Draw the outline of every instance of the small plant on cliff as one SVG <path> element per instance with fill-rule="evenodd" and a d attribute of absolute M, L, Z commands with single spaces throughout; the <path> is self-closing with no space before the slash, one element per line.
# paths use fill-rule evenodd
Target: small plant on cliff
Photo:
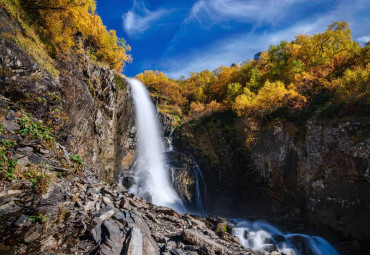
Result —
<path fill-rule="evenodd" d="M 125 89 L 126 86 L 125 85 L 123 81 L 123 78 L 118 75 L 115 75 L 114 77 L 114 81 L 117 86 L 121 89 Z"/>
<path fill-rule="evenodd" d="M 3 140 L 1 140 L 2 145 L 6 147 L 7 148 L 13 148 L 16 144 L 17 146 L 17 143 L 13 141 L 5 139 Z"/>
<path fill-rule="evenodd" d="M 17 160 L 16 159 L 12 159 L 11 154 L 11 153 L 8 149 L 7 151 L 7 147 L 3 145 L 1 145 L 0 148 L 0 180 L 13 180 L 14 178 L 14 171 L 17 164 Z"/>
<path fill-rule="evenodd" d="M 29 118 L 29 117 L 26 116 L 22 118 L 22 119 L 18 121 L 21 126 L 20 134 L 24 137 L 28 137 L 31 139 L 39 139 L 43 141 L 47 144 L 50 145 L 54 144 L 54 139 L 51 134 L 51 129 L 43 124 L 41 121 L 34 121 Z"/>
<path fill-rule="evenodd" d="M 3 124 L 0 124 L 0 134 L 5 134 L 5 132 Z"/>
<path fill-rule="evenodd" d="M 69 156 L 72 162 L 73 162 L 73 166 L 76 171 L 76 173 L 81 173 L 83 168 L 84 163 L 81 157 L 82 156 L 76 155 L 71 155 Z"/>
<path fill-rule="evenodd" d="M 44 215 L 40 213 L 39 215 L 35 216 L 30 216 L 29 218 L 30 222 L 34 223 L 38 223 L 36 222 L 43 224 L 47 223 L 48 222 L 48 218 Z"/>
<path fill-rule="evenodd" d="M 25 175 L 26 179 L 28 179 L 33 185 L 34 190 L 39 194 L 44 194 L 46 193 L 51 182 L 51 178 L 50 174 L 47 173 L 43 167 L 41 168 L 42 169 L 33 167 L 29 169 L 28 170 Z"/>

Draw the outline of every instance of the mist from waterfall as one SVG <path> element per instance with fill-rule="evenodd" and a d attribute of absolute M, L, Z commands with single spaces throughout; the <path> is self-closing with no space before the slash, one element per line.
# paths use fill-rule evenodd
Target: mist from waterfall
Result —
<path fill-rule="evenodd" d="M 135 113 L 137 129 L 137 152 L 135 161 L 131 168 L 134 175 L 135 183 L 128 191 L 144 198 L 150 198 L 153 204 L 170 207 L 177 211 L 182 213 L 186 211 L 185 207 L 173 188 L 171 184 L 169 173 L 169 167 L 166 165 L 164 155 L 164 147 L 160 127 L 157 118 L 157 112 L 150 96 L 145 86 L 139 81 L 135 79 L 127 79 L 130 86 L 135 108 Z"/>
<path fill-rule="evenodd" d="M 274 247 L 275 247 L 282 253 L 292 255 L 339 255 L 335 248 L 327 241 L 321 237 L 295 233 L 283 233 L 275 227 L 264 221 L 232 220 L 237 224 L 232 230 L 232 234 L 237 237 L 238 237 L 241 243 L 245 248 L 249 248 L 256 251 L 267 251 Z"/>

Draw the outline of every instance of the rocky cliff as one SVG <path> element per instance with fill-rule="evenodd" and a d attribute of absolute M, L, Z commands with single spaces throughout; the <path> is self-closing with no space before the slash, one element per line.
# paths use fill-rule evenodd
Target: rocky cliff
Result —
<path fill-rule="evenodd" d="M 362 227 L 369 225 L 370 206 L 369 157 L 370 150 L 369 135 L 369 121 L 365 118 L 341 120 L 325 120 L 311 119 L 303 126 L 297 127 L 292 123 L 276 121 L 267 122 L 255 132 L 253 142 L 246 146 L 242 120 L 229 113 L 225 113 L 184 124 L 176 130 L 174 136 L 175 150 L 186 158 L 195 157 L 204 173 L 209 194 L 208 201 L 209 211 L 217 213 L 228 213 L 218 211 L 219 207 L 229 209 L 232 215 L 264 218 L 298 226 L 304 224 L 311 227 L 315 226 L 318 232 L 333 231 L 341 240 L 358 240 L 366 247 L 366 242 L 370 237 L 370 229 Z M 179 169 L 179 178 L 187 175 L 186 182 L 180 190 L 194 189 L 192 170 L 186 166 Z M 190 201 L 196 198 L 187 196 Z M 195 194 L 189 191 L 184 194 Z"/>
<path fill-rule="evenodd" d="M 55 61 L 55 66 L 60 73 L 58 78 L 54 78 L 40 67 L 21 47 L 4 35 L 9 31 L 13 33 L 21 28 L 10 20 L 0 8 L 0 17 L 2 21 L 0 43 L 0 82 L 1 94 L 9 97 L 12 101 L 21 103 L 29 113 L 45 122 L 52 124 L 61 142 L 75 153 L 81 155 L 87 164 L 96 166 L 99 170 L 98 175 L 103 179 L 109 182 L 114 181 L 120 171 L 128 168 L 134 153 L 135 145 L 134 141 L 135 133 L 133 106 L 130 99 L 126 81 L 113 71 L 97 66 L 85 54 L 75 55 L 60 55 Z"/>

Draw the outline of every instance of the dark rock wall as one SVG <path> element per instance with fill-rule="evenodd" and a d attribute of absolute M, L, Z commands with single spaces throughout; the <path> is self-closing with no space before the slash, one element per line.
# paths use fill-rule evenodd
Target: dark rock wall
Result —
<path fill-rule="evenodd" d="M 243 129 L 238 127 L 238 118 L 229 123 L 221 116 L 217 116 L 219 123 L 213 119 L 208 118 L 198 121 L 185 124 L 174 133 L 176 149 L 188 155 L 193 155 L 198 161 L 204 173 L 208 187 L 209 193 L 213 196 L 208 206 L 211 211 L 230 209 L 236 214 L 241 214 L 253 216 L 253 212 L 257 212 L 260 218 L 264 211 L 277 214 L 295 216 L 299 218 L 303 216 L 306 224 L 332 230 L 341 234 L 343 238 L 362 240 L 370 239 L 369 225 L 370 203 L 369 153 L 370 154 L 369 122 L 365 120 L 347 122 L 349 121 L 309 121 L 301 129 L 307 131 L 300 137 L 294 136 L 282 123 L 276 122 L 262 127 L 256 135 L 254 144 L 247 148 L 243 142 L 238 140 Z"/>
<path fill-rule="evenodd" d="M 39 65 L 20 47 L 4 34 L 21 29 L 18 25 L 13 23 L 0 8 L 0 19 L 2 23 L 0 30 L 0 93 L 16 102 L 22 103 L 26 110 L 54 127 L 60 142 L 69 148 L 74 153 L 80 155 L 88 165 L 93 166 L 98 171 L 98 175 L 106 181 L 111 182 L 115 180 L 120 171 L 128 168 L 134 156 L 135 144 L 135 133 L 133 104 L 130 99 L 126 81 L 111 70 L 95 65 L 85 54 L 75 55 L 61 55 L 55 61 L 55 68 L 61 73 L 56 80 L 47 72 L 41 69 Z"/>

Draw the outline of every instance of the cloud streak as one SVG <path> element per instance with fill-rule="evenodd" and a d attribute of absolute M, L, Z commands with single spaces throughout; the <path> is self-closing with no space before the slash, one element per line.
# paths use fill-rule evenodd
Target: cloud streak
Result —
<path fill-rule="evenodd" d="M 206 69 L 213 70 L 222 65 L 230 65 L 236 62 L 240 62 L 253 57 L 255 53 L 267 49 L 269 45 L 278 43 L 283 40 L 289 41 L 294 39 L 297 34 L 311 34 L 323 32 L 329 24 L 337 20 L 347 20 L 352 28 L 356 28 L 355 36 L 359 41 L 364 42 L 370 39 L 370 36 L 356 37 L 364 34 L 362 27 L 367 27 L 363 20 L 359 19 L 354 19 L 357 13 L 363 11 L 365 8 L 370 9 L 369 5 L 363 4 L 367 2 L 363 0 L 357 0 L 357 4 L 342 0 L 330 11 L 326 13 L 318 15 L 314 15 L 300 21 L 285 29 L 272 29 L 264 31 L 258 31 L 253 33 L 247 32 L 228 38 L 221 39 L 206 47 L 197 49 L 193 53 L 185 55 L 176 55 L 162 59 L 162 68 L 166 74 L 173 78 L 177 78 L 182 75 L 189 75 L 190 71 L 197 72 Z M 228 14 L 230 11 L 226 11 Z"/>
<path fill-rule="evenodd" d="M 130 36 L 136 36 L 144 33 L 155 25 L 160 20 L 166 15 L 170 13 L 172 10 L 164 9 L 158 9 L 154 11 L 150 11 L 142 0 L 134 0 L 133 8 L 122 16 L 123 22 L 123 27 L 126 33 Z"/>
<path fill-rule="evenodd" d="M 265 23 L 272 24 L 279 21 L 289 10 L 292 5 L 305 1 L 303 0 L 260 0 L 256 1 L 236 0 L 198 0 L 193 6 L 187 19 L 188 20 L 196 19 L 202 24 L 215 24 L 227 21 L 248 22 L 253 22 L 259 24 Z"/>

